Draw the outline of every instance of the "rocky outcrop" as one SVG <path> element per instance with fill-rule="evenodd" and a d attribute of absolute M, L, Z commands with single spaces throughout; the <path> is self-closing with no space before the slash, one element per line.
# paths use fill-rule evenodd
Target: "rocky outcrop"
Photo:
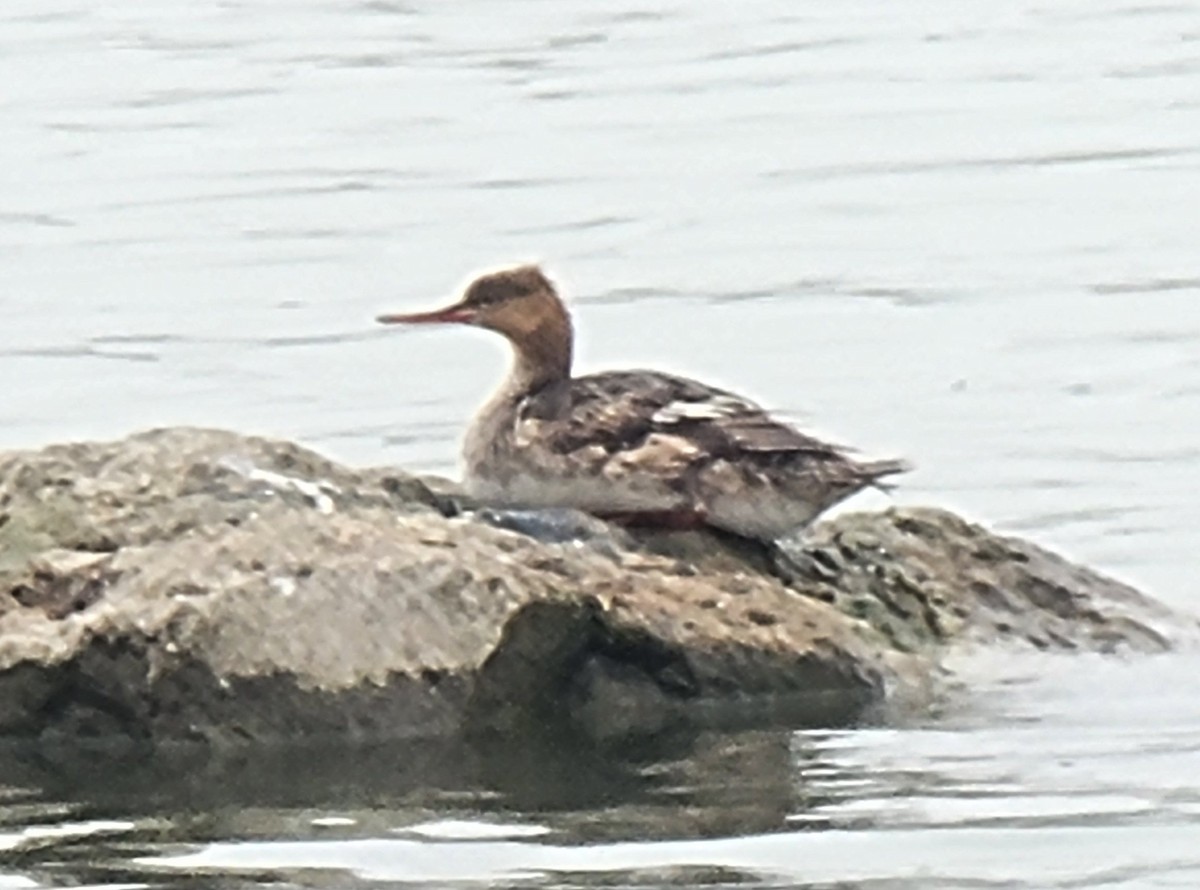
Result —
<path fill-rule="evenodd" d="M 0 455 L 0 736 L 233 741 L 331 737 L 353 740 L 562 727 L 596 737 L 765 719 L 802 723 L 846 722 L 881 704 L 913 702 L 929 692 L 939 653 L 949 643 L 974 639 L 1025 641 L 1038 647 L 1159 650 L 1178 619 L 1130 589 L 1021 541 L 1000 538 L 941 510 L 903 510 L 851 515 L 818 525 L 801 541 L 773 550 L 700 533 L 636 536 L 579 513 L 514 514 L 472 508 L 447 484 L 391 471 L 346 469 L 293 444 L 207 430 L 169 428 L 110 443 L 74 444 Z"/>
<path fill-rule="evenodd" d="M 1169 629 L 1184 637 L 1195 626 L 1127 585 L 1070 561 L 1025 540 L 999 535 L 944 510 L 926 508 L 891 509 L 881 514 L 850 514 L 816 526 L 801 541 L 784 544 L 778 570 L 793 587 L 870 623 L 902 651 L 925 651 L 953 644 L 1009 642 L 1027 644 L 1040 650 L 1126 651 L 1155 652 L 1171 648 Z"/>

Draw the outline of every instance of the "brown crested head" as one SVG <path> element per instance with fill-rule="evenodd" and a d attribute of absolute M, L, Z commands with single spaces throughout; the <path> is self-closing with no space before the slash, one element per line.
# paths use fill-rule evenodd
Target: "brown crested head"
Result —
<path fill-rule="evenodd" d="M 553 284 L 538 266 L 529 264 L 484 274 L 469 283 L 458 301 L 441 309 L 428 312 L 379 316 L 377 321 L 384 324 L 460 323 L 489 329 L 505 335 L 516 348 L 519 359 L 553 368 L 555 374 L 569 373 L 572 343 L 572 333 L 569 316 Z"/>
<path fill-rule="evenodd" d="M 526 265 L 482 275 L 474 280 L 467 286 L 459 305 L 474 314 L 474 324 L 497 331 L 515 340 L 532 333 L 557 316 L 566 314 L 554 286 L 537 265 Z"/>

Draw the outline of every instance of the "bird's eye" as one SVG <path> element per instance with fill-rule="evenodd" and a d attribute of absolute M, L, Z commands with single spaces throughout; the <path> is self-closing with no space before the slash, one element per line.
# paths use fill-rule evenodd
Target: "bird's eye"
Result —
<path fill-rule="evenodd" d="M 468 302 L 476 306 L 486 306 L 495 302 L 495 294 L 493 289 L 485 286 L 480 286 L 472 289 L 468 296 Z"/>

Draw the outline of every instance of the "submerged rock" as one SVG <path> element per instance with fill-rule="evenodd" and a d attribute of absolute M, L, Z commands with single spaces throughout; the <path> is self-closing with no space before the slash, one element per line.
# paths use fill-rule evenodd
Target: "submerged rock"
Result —
<path fill-rule="evenodd" d="M 940 647 L 966 639 L 1022 639 L 1040 647 L 1153 650 L 1168 647 L 1167 637 L 1150 625 L 1174 617 L 1130 589 L 1023 542 L 995 536 L 942 510 L 902 510 L 845 516 L 816 526 L 804 539 L 775 551 L 722 536 L 698 533 L 634 536 L 571 510 L 548 516 L 476 510 L 444 483 L 391 471 L 346 469 L 293 444 L 209 430 L 167 428 L 123 439 L 0 454 L 0 735 L 231 742 L 327 737 L 355 740 L 566 726 L 595 738 L 658 731 L 677 726 L 770 720 L 812 724 L 852 721 L 882 703 L 911 701 L 928 692 Z"/>

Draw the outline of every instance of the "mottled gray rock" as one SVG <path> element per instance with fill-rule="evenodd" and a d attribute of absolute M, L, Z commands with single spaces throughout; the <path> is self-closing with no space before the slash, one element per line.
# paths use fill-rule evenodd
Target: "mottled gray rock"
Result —
<path fill-rule="evenodd" d="M 923 651 L 952 644 L 1005 642 L 1028 645 L 1038 649 L 1159 652 L 1171 647 L 1171 635 L 1195 637 L 1196 622 L 1182 617 L 1121 582 L 1071 562 L 1028 541 L 997 534 L 942 509 L 906 507 L 875 514 L 849 514 L 814 527 L 803 539 L 783 543 L 776 568 L 794 587 L 870 623 L 903 651 Z"/>
<path fill-rule="evenodd" d="M 0 454 L 0 736 L 228 741 L 332 738 L 357 740 L 564 726 L 597 737 L 750 721 L 845 722 L 886 701 L 911 702 L 928 693 L 938 645 L 988 634 L 1066 648 L 1164 648 L 1167 639 L 1148 623 L 1171 617 L 1132 591 L 1018 541 L 999 538 L 940 511 L 902 511 L 845 517 L 815 528 L 805 541 L 778 552 L 724 537 L 702 534 L 633 536 L 582 514 L 527 515 L 474 510 L 444 482 L 377 470 L 350 471 L 295 445 L 211 430 L 169 428 L 120 440 Z"/>

